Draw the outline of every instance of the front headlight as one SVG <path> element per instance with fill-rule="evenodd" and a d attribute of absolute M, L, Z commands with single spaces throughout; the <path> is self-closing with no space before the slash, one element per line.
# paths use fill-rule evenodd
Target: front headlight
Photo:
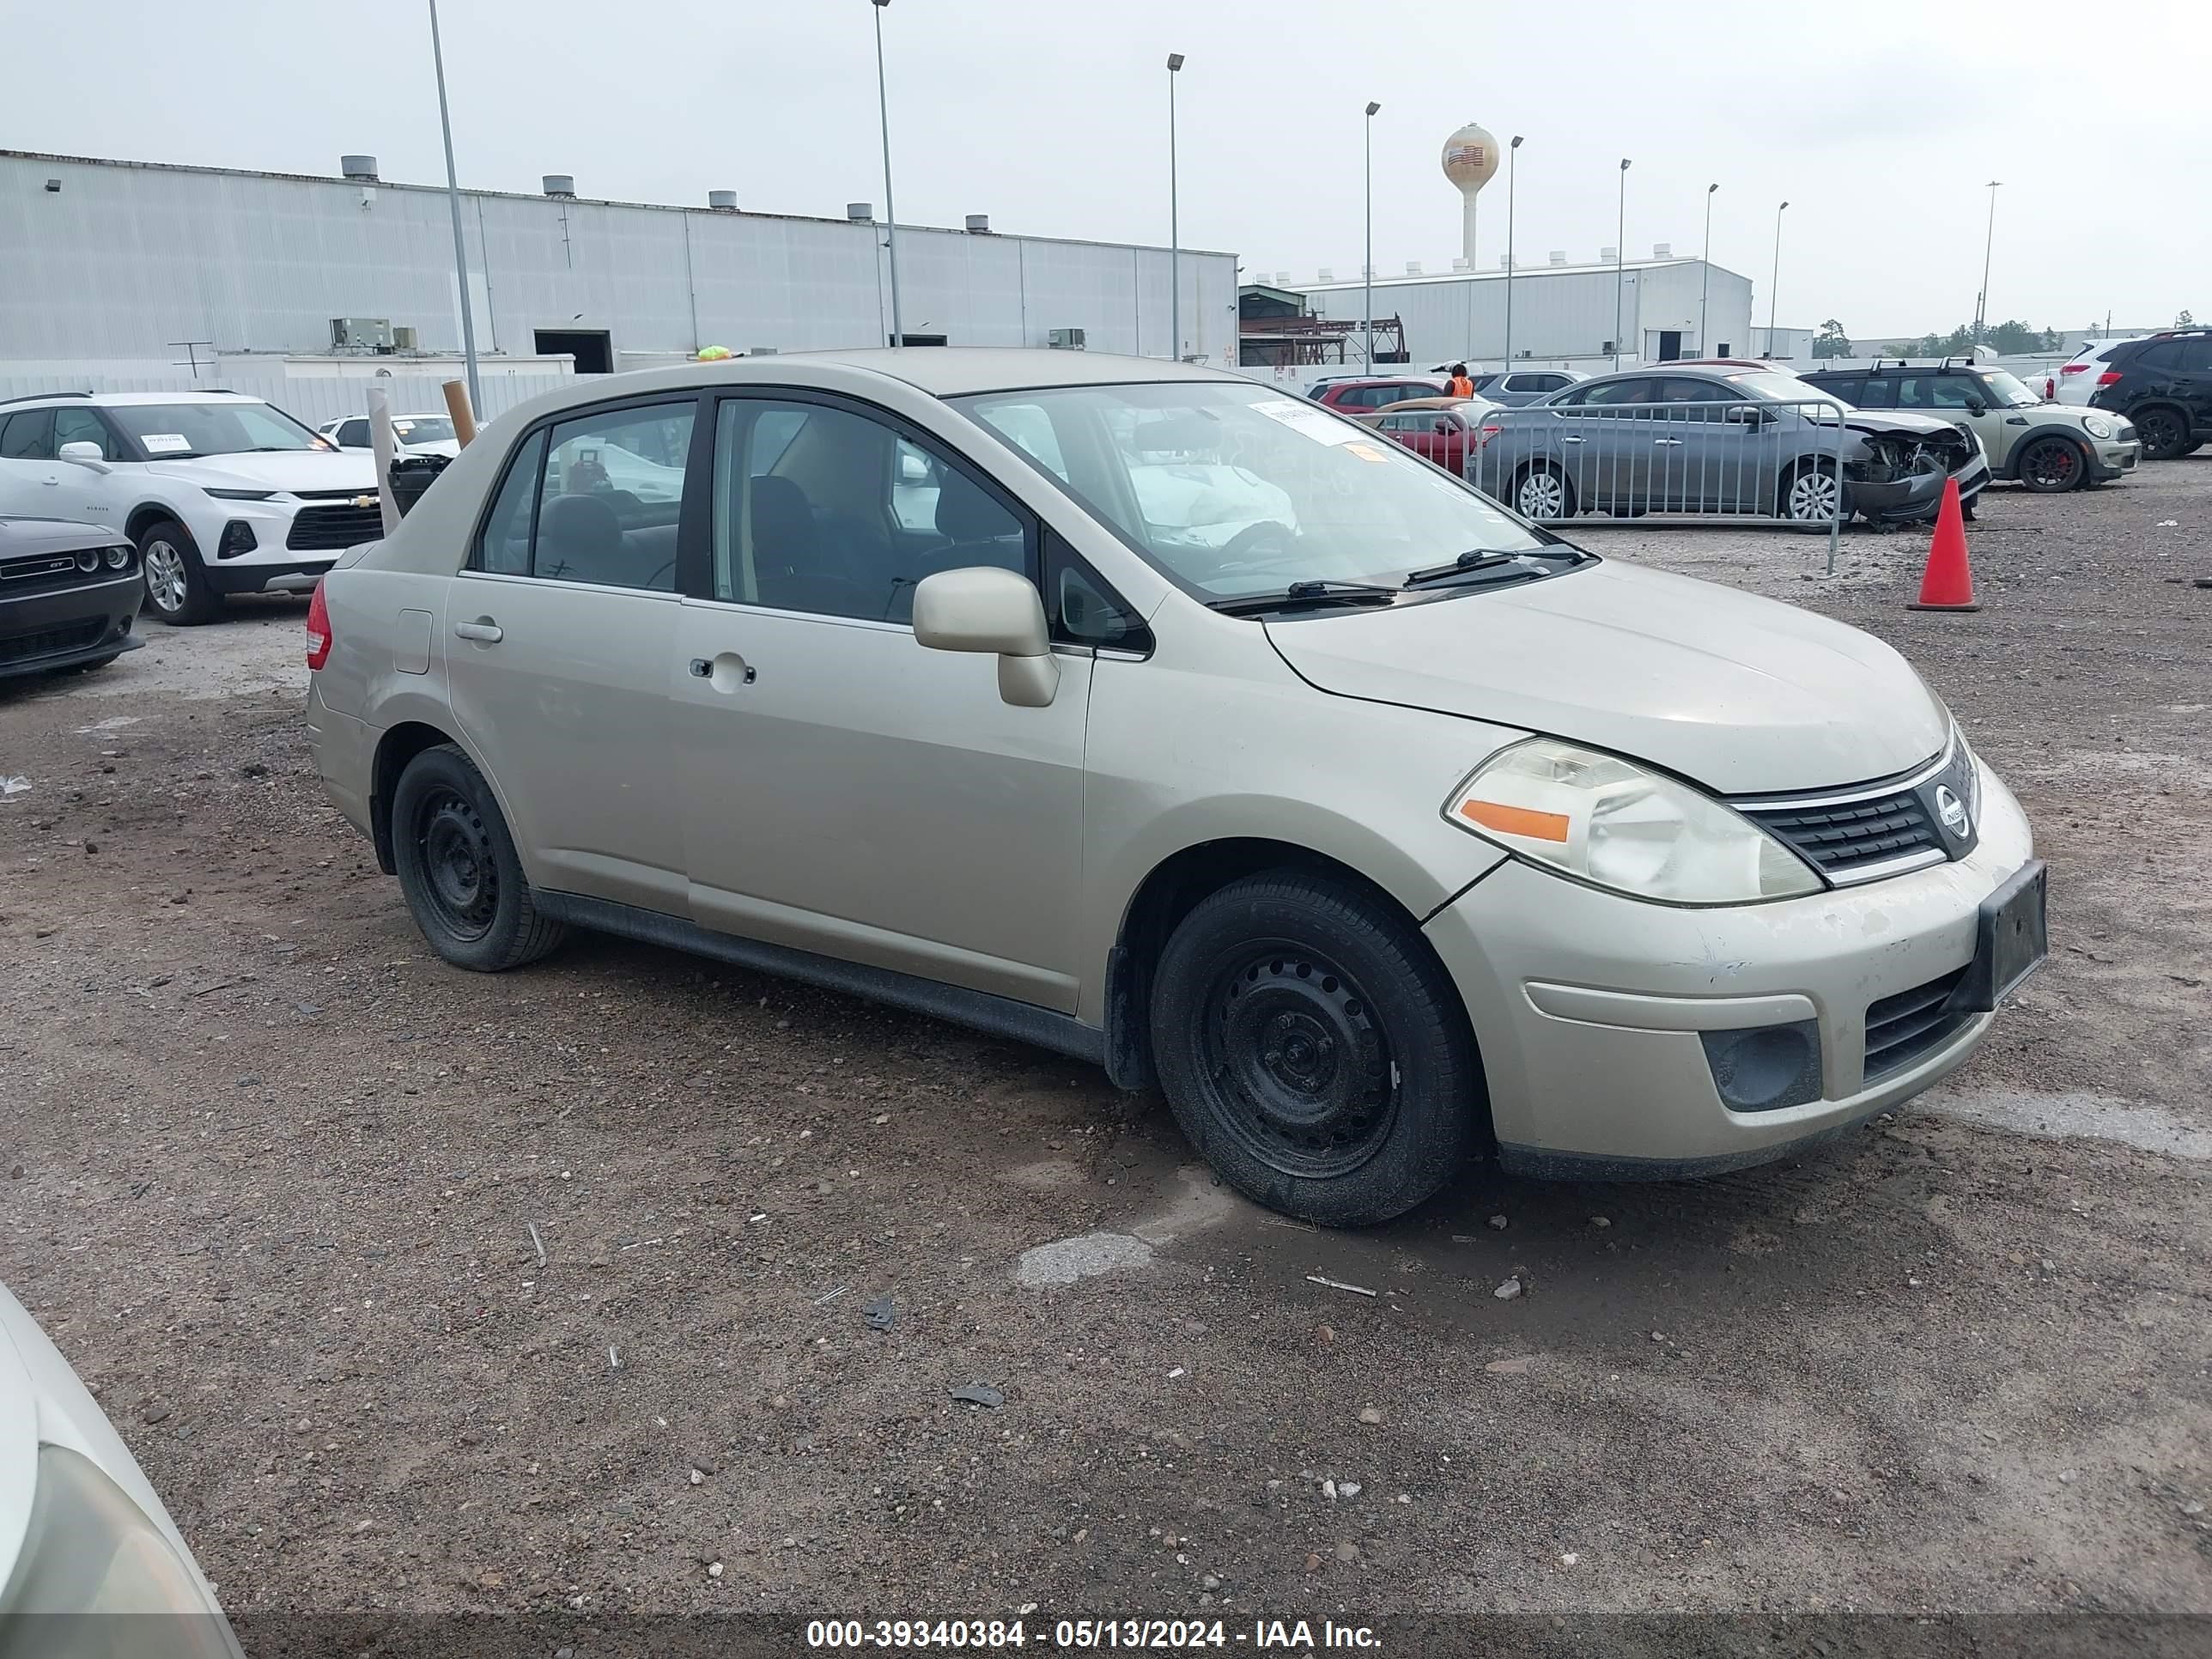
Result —
<path fill-rule="evenodd" d="M 88 1458 L 65 1448 L 47 1444 L 39 1453 L 35 1494 L 20 1564 L 0 1603 L 0 1659 L 64 1659 L 114 1652 L 156 1652 L 185 1659 L 237 1659 L 239 1650 L 219 1609 L 204 1591 L 197 1573 L 131 1498 Z M 165 1615 L 155 1626 L 118 1624 L 117 1615 Z M 22 1613 L 65 1616 L 25 1619 Z"/>
<path fill-rule="evenodd" d="M 2084 418 L 2082 424 L 2084 431 L 2092 436 L 2100 440 L 2110 440 L 2114 434 L 2114 428 L 2110 422 L 2100 416 L 2092 416 Z"/>
<path fill-rule="evenodd" d="M 1492 757 L 1444 805 L 1447 818 L 1521 856 L 1572 877 L 1638 898 L 1688 905 L 1735 904 L 1821 891 L 1824 884 L 1808 865 L 1757 824 L 1683 784 L 1620 758 L 1545 738 L 1516 744 Z"/>

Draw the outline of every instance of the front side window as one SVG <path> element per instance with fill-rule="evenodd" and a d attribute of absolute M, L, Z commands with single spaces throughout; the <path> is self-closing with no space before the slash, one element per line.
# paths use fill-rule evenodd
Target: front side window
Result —
<path fill-rule="evenodd" d="M 118 404 L 109 410 L 114 421 L 150 459 L 155 461 L 234 453 L 302 451 L 322 448 L 326 442 L 303 425 L 269 404 L 253 402 L 210 402 L 167 404 Z"/>
<path fill-rule="evenodd" d="M 1732 400 L 1728 387 L 1717 383 L 1697 379 L 1671 378 L 1663 382 L 1656 402 L 1664 404 L 1685 406 L 1674 412 L 1674 418 L 1689 421 L 1720 421 Z"/>
<path fill-rule="evenodd" d="M 1580 406 L 1596 409 L 1640 405 L 1650 402 L 1657 383 L 1644 377 L 1598 383 L 1589 386 L 1563 400 Z"/>
<path fill-rule="evenodd" d="M 1868 378 L 1863 386 L 1849 389 L 1833 388 L 1844 400 L 1863 409 L 1879 410 L 1893 408 L 1896 404 L 1896 383 L 1893 379 L 1875 375 Z"/>
<path fill-rule="evenodd" d="M 828 616 L 898 623 L 910 622 L 914 589 L 924 577 L 940 570 L 989 564 L 1034 576 L 1034 535 L 1016 512 L 933 448 L 872 415 L 835 404 L 744 398 L 722 401 L 715 430 L 712 545 L 714 596 L 726 601 Z"/>
<path fill-rule="evenodd" d="M 66 444 L 88 441 L 99 447 L 102 460 L 112 462 L 123 459 L 112 430 L 95 411 L 82 408 L 58 408 L 54 410 L 53 444 L 57 456 Z"/>
<path fill-rule="evenodd" d="M 1293 581 L 1328 580 L 1400 583 L 1412 572 L 1480 550 L 1519 553 L 1553 545 L 1495 504 L 1363 424 L 1255 385 L 1196 381 L 1101 386 L 972 395 L 955 403 L 999 435 L 1004 407 L 1042 408 L 1050 421 L 1070 474 L 1044 473 L 1174 580 L 1209 599 L 1280 593 Z"/>

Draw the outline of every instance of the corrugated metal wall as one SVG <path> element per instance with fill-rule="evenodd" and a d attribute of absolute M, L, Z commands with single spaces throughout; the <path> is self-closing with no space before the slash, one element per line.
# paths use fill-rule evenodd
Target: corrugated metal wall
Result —
<path fill-rule="evenodd" d="M 1513 347 L 1516 356 L 1569 360 L 1595 356 L 1615 333 L 1615 282 L 1620 283 L 1620 322 L 1625 355 L 1638 356 L 1639 331 L 1687 330 L 1683 349 L 1695 350 L 1701 264 L 1689 262 L 1614 269 L 1535 268 L 1516 271 L 1513 283 Z M 1395 279 L 1376 282 L 1372 299 L 1377 317 L 1401 316 L 1409 351 L 1416 366 L 1458 359 L 1496 364 L 1504 361 L 1506 284 L 1502 276 L 1472 278 Z M 1712 268 L 1708 331 L 1716 344 L 1725 341 L 1740 351 L 1747 348 L 1752 285 L 1747 279 L 1717 266 Z M 1355 287 L 1314 290 L 1308 295 L 1318 315 L 1357 322 L 1364 315 L 1364 289 Z M 1356 337 L 1349 347 L 1355 356 L 1361 348 Z"/>
<path fill-rule="evenodd" d="M 205 341 L 223 350 L 305 351 L 327 348 L 331 318 L 364 315 L 416 327 L 424 349 L 457 350 L 460 325 L 446 195 L 433 190 L 0 154 L 0 243 L 8 262 L 0 289 L 0 360 L 167 357 L 175 342 Z M 527 197 L 464 196 L 464 233 L 479 295 L 480 350 L 532 353 L 535 330 L 607 331 L 615 350 L 689 352 L 703 344 L 790 350 L 880 344 L 887 334 L 889 301 L 880 227 Z M 1165 250 L 900 228 L 904 319 L 909 333 L 945 333 L 952 344 L 1045 345 L 1052 328 L 1084 328 L 1091 349 L 1168 356 L 1170 256 Z M 1237 276 L 1232 255 L 1185 252 L 1181 264 L 1185 349 L 1233 362 Z"/>

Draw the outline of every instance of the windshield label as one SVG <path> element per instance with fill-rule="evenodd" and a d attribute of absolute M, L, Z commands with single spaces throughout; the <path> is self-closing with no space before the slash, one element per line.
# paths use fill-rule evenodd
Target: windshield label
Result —
<path fill-rule="evenodd" d="M 1364 435 L 1362 429 L 1308 404 L 1287 398 L 1255 400 L 1247 406 L 1253 410 L 1323 446 L 1339 446 L 1356 442 Z"/>
<path fill-rule="evenodd" d="M 139 441 L 149 453 L 160 453 L 188 451 L 192 446 L 183 434 L 149 434 L 143 436 Z"/>
<path fill-rule="evenodd" d="M 1372 444 L 1364 441 L 1354 441 L 1345 446 L 1347 453 L 1367 462 L 1376 464 L 1387 463 L 1388 457 Z"/>

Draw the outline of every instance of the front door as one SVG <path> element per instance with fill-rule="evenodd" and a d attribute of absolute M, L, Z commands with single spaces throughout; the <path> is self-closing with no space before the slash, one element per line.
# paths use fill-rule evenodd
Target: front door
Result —
<path fill-rule="evenodd" d="M 494 765 L 493 779 L 533 884 L 682 916 L 687 909 L 680 800 L 669 744 L 670 693 L 682 676 L 676 572 L 681 501 L 646 501 L 611 482 L 643 462 L 682 476 L 697 400 L 635 399 L 581 411 L 531 434 L 518 449 L 468 566 L 448 584 L 440 631 L 453 708 L 464 736 Z"/>
<path fill-rule="evenodd" d="M 909 627 L 915 586 L 935 571 L 988 563 L 1036 573 L 1039 526 L 924 435 L 868 407 L 812 394 L 746 395 L 720 401 L 713 447 L 711 566 L 702 593 L 681 605 L 673 739 L 693 918 L 705 927 L 1073 1012 L 1079 981 L 1070 903 L 1080 878 L 1085 722 L 1092 663 L 1087 653 L 1058 654 L 1060 689 L 1048 708 L 1014 708 L 999 696 L 995 660 L 922 648 Z"/>

